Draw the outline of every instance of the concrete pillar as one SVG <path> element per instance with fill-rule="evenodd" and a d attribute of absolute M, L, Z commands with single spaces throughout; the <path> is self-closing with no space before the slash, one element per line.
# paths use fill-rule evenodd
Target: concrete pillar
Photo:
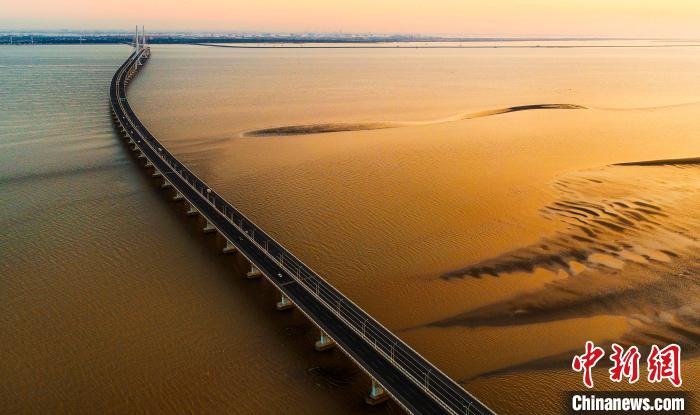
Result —
<path fill-rule="evenodd" d="M 162 175 L 160 171 L 158 170 L 154 170 L 153 174 L 152 172 L 152 177 L 162 177 Z"/>
<path fill-rule="evenodd" d="M 203 232 L 206 233 L 211 233 L 216 231 L 215 227 L 208 221 L 207 220 L 205 227 L 203 228 Z"/>
<path fill-rule="evenodd" d="M 233 243 L 231 243 L 227 238 L 226 240 L 226 245 L 223 249 L 222 252 L 225 254 L 231 253 L 235 253 L 237 250 L 237 249 Z"/>
<path fill-rule="evenodd" d="M 251 264 L 251 270 L 246 274 L 246 278 L 251 279 L 256 279 L 261 277 L 262 275 L 261 271 L 255 266 L 256 265 Z"/>
<path fill-rule="evenodd" d="M 164 179 L 163 185 L 162 183 L 161 188 L 165 189 L 167 188 L 171 188 L 172 186 L 172 185 L 169 181 L 165 180 Z"/>
<path fill-rule="evenodd" d="M 144 167 L 149 168 L 149 167 L 153 167 L 153 164 L 148 160 L 147 160 Z"/>
<path fill-rule="evenodd" d="M 189 205 L 189 207 L 186 213 L 187 213 L 188 216 L 194 216 L 198 214 L 199 213 L 198 210 L 191 205 Z"/>
<path fill-rule="evenodd" d="M 138 159 L 146 159 L 146 157 L 142 152 L 141 154 L 140 150 L 137 156 Z"/>
<path fill-rule="evenodd" d="M 276 304 L 276 309 L 280 311 L 289 309 L 293 307 L 294 305 L 292 301 L 283 293 L 281 293 L 281 299 Z"/>
<path fill-rule="evenodd" d="M 389 397 L 382 386 L 374 379 L 372 379 L 372 384 L 371 389 L 369 395 L 365 399 L 366 403 L 373 406 L 388 401 Z"/>
<path fill-rule="evenodd" d="M 329 337 L 323 330 L 320 330 L 320 336 L 319 340 L 315 342 L 315 350 L 320 351 L 318 352 L 329 350 L 335 347 L 336 344 L 334 340 Z"/>
<path fill-rule="evenodd" d="M 175 194 L 171 200 L 175 202 L 180 201 L 184 199 L 184 197 L 180 192 L 176 190 L 175 193 Z"/>

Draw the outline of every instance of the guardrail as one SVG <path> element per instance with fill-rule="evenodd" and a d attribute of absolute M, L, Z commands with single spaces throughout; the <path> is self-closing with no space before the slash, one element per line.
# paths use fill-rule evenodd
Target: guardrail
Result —
<path fill-rule="evenodd" d="M 481 415 L 494 414 L 491 410 L 419 354 L 335 288 L 265 232 L 241 212 L 229 203 L 174 157 L 148 130 L 133 112 L 126 98 L 126 71 L 137 71 L 137 63 L 148 49 L 144 49 L 133 53 L 115 73 L 110 88 L 110 100 L 113 110 L 115 105 L 123 112 L 134 130 L 145 143 L 186 183 L 203 197 L 216 211 L 241 232 L 263 252 L 283 269 L 308 292 L 357 334 L 369 345 L 388 360 L 415 384 L 451 414 L 472 414 Z"/>

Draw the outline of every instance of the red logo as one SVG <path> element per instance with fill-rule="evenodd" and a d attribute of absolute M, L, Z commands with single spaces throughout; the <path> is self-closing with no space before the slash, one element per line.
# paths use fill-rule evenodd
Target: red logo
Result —
<path fill-rule="evenodd" d="M 609 370 L 610 376 L 610 380 L 614 382 L 621 382 L 623 377 L 628 378 L 628 382 L 632 384 L 638 381 L 639 377 L 639 363 L 641 355 L 637 347 L 632 345 L 626 352 L 620 345 L 614 343 L 612 346 L 613 352 L 609 359 L 613 362 L 613 366 Z"/>
<path fill-rule="evenodd" d="M 676 344 L 671 344 L 661 349 L 656 345 L 652 345 L 647 361 L 648 374 L 647 379 L 651 384 L 668 380 L 675 387 L 680 387 L 682 383 L 681 372 L 681 347 Z M 611 347 L 613 352 L 610 356 L 612 367 L 608 370 L 610 380 L 614 382 L 621 382 L 623 378 L 627 378 L 628 383 L 633 384 L 640 379 L 640 364 L 641 354 L 636 346 L 631 346 L 627 350 L 614 342 Z M 577 372 L 582 372 L 583 384 L 589 388 L 593 388 L 592 368 L 604 357 L 605 352 L 602 348 L 595 346 L 593 342 L 587 340 L 584 354 L 574 356 L 572 363 L 572 369 Z"/>
<path fill-rule="evenodd" d="M 585 348 L 586 350 L 584 354 L 575 356 L 572 362 L 572 368 L 577 372 L 583 371 L 583 384 L 589 388 L 593 388 L 592 369 L 596 364 L 605 354 L 603 349 L 594 345 L 592 341 L 587 341 Z"/>
<path fill-rule="evenodd" d="M 671 344 L 660 350 L 658 346 L 653 345 L 647 360 L 648 368 L 648 381 L 651 383 L 660 382 L 667 378 L 673 386 L 678 387 L 682 385 L 680 369 L 680 359 L 681 349 L 679 345 L 675 344 Z"/>

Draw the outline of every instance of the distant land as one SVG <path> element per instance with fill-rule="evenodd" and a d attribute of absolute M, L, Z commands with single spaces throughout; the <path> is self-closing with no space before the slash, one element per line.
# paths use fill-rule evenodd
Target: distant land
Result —
<path fill-rule="evenodd" d="M 147 42 L 156 44 L 227 43 L 367 43 L 390 42 L 481 42 L 504 41 L 565 41 L 588 40 L 623 40 L 619 38 L 552 37 L 449 37 L 425 35 L 385 34 L 381 35 L 373 34 L 315 33 L 206 33 L 176 33 L 154 32 L 153 34 L 147 33 Z M 53 45 L 78 44 L 127 44 L 133 41 L 133 33 L 121 32 L 93 32 L 87 33 L 63 31 L 51 32 L 32 32 L 26 31 L 4 32 L 0 31 L 0 44 L 24 45 L 33 44 Z"/>

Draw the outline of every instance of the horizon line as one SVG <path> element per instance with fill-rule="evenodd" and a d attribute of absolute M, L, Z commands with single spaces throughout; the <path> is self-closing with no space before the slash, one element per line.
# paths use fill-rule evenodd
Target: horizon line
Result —
<path fill-rule="evenodd" d="M 311 36 L 331 38 L 373 37 L 382 38 L 390 37 L 409 38 L 416 38 L 422 40 L 439 39 L 447 41 L 472 40 L 687 40 L 691 41 L 700 39 L 694 37 L 680 36 L 626 36 L 604 35 L 586 35 L 564 34 L 559 35 L 545 34 L 512 35 L 500 34 L 444 34 L 409 32 L 385 32 L 315 31 L 280 31 L 258 30 L 149 30 L 149 36 L 166 35 L 195 35 L 262 36 L 283 37 L 288 38 L 296 36 L 302 37 Z M 49 29 L 32 28 L 12 29 L 0 27 L 0 35 L 23 34 L 57 34 L 81 36 L 90 35 L 127 35 L 132 34 L 132 30 L 122 29 L 83 29 L 71 28 Z"/>

